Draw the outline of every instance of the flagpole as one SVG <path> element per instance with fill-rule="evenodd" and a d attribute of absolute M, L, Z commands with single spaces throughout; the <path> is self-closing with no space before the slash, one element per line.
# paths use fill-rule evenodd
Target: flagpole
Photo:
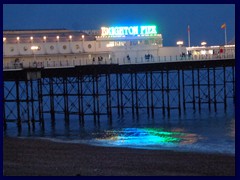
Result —
<path fill-rule="evenodd" d="M 188 24 L 188 47 L 190 47 L 190 26 Z"/>
<path fill-rule="evenodd" d="M 226 34 L 227 25 L 225 28 L 225 45 L 227 45 L 227 32 Z"/>

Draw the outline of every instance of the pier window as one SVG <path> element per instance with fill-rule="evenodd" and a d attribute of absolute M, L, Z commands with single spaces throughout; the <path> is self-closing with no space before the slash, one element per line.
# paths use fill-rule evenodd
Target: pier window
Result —
<path fill-rule="evenodd" d="M 66 50 L 67 48 L 67 46 L 65 45 L 63 45 L 63 49 Z"/>
<path fill-rule="evenodd" d="M 29 50 L 28 49 L 27 45 L 26 47 L 25 45 L 23 49 L 25 50 L 23 51 L 25 51 Z"/>
<path fill-rule="evenodd" d="M 78 44 L 74 47 L 77 49 L 81 48 L 80 47 Z"/>

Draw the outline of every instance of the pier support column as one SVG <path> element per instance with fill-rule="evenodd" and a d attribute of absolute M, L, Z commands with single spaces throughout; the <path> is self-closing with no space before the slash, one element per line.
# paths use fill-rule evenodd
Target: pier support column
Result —
<path fill-rule="evenodd" d="M 153 74 L 151 70 L 150 75 L 150 85 L 151 99 L 151 110 L 152 118 L 154 118 L 154 105 L 153 92 L 153 76 L 152 78 Z"/>
<path fill-rule="evenodd" d="M 81 127 L 82 123 L 82 119 L 81 106 L 81 102 L 80 97 L 81 99 L 80 92 L 80 77 L 78 73 L 77 80 L 77 91 L 78 105 L 78 111 L 79 123 Z"/>
<path fill-rule="evenodd" d="M 223 74 L 224 88 L 224 110 L 226 113 L 227 105 L 227 99 L 226 86 L 226 68 L 224 65 L 223 70 Z"/>
<path fill-rule="evenodd" d="M 63 87 L 64 93 L 63 91 L 64 99 L 64 111 L 65 121 L 69 121 L 69 110 L 68 95 L 68 82 L 69 84 L 68 79 L 69 78 L 65 77 L 63 79 Z"/>
<path fill-rule="evenodd" d="M 166 71 L 167 77 L 167 90 L 166 88 L 167 96 L 167 105 L 168 117 L 170 117 L 170 97 L 169 92 L 170 94 L 169 83 L 169 71 L 168 70 Z"/>
<path fill-rule="evenodd" d="M 94 120 L 94 124 L 96 124 L 96 100 L 95 85 L 95 77 L 96 76 L 92 75 L 92 90 L 93 104 L 93 110 Z"/>
<path fill-rule="evenodd" d="M 139 115 L 139 111 L 138 98 L 138 86 L 137 73 L 135 73 L 135 94 L 136 98 L 135 96 L 136 102 L 136 115 L 138 116 Z"/>
<path fill-rule="evenodd" d="M 120 74 L 120 97 L 121 109 L 121 113 L 122 117 L 124 113 L 123 98 L 123 94 L 122 81 L 122 74 Z"/>
<path fill-rule="evenodd" d="M 200 89 L 201 91 L 200 84 L 200 71 L 198 68 L 197 72 L 198 84 L 198 104 L 199 112 L 201 112 L 201 94 Z"/>
<path fill-rule="evenodd" d="M 147 105 L 147 112 L 149 118 L 149 97 L 148 93 L 149 91 L 148 78 L 148 72 L 145 73 L 146 79 L 146 91 Z"/>
<path fill-rule="evenodd" d="M 132 115 L 134 118 L 134 106 L 135 108 L 134 99 L 134 91 L 133 78 L 133 74 L 132 71 L 130 77 L 131 75 L 131 91 L 130 89 L 131 93 L 131 105 L 132 107 L 131 106 L 132 110 Z"/>
<path fill-rule="evenodd" d="M 51 76 L 49 79 L 50 96 L 50 109 L 51 119 L 53 123 L 55 121 L 55 117 L 54 102 L 54 98 L 53 83 L 53 79 Z"/>
<path fill-rule="evenodd" d="M 18 127 L 21 127 L 21 121 L 20 110 L 20 106 L 19 91 L 19 80 L 17 80 L 15 81 L 16 87 L 16 97 L 17 111 L 17 123 Z"/>
<path fill-rule="evenodd" d="M 26 104 L 27 108 L 26 106 L 27 114 L 28 127 L 30 128 L 31 121 L 30 118 L 31 120 L 30 116 L 29 101 L 29 91 L 28 80 L 25 80 L 26 94 Z M 31 90 L 32 92 L 32 89 Z M 32 105 L 33 107 L 33 104 Z"/>
<path fill-rule="evenodd" d="M 117 108 L 118 116 L 120 116 L 120 99 L 119 95 L 120 97 L 119 92 L 119 74 L 117 73 L 115 74 L 116 80 L 116 85 L 117 99 Z"/>
<path fill-rule="evenodd" d="M 193 108 L 195 111 L 195 88 L 194 75 L 194 69 L 192 69 L 192 98 Z"/>
<path fill-rule="evenodd" d="M 182 86 L 183 100 L 183 105 L 184 113 L 186 110 L 186 103 L 185 90 L 185 79 L 184 70 L 182 70 Z"/>
<path fill-rule="evenodd" d="M 213 81 L 214 85 L 213 83 L 214 87 L 214 110 L 216 113 L 217 109 L 217 99 L 216 95 L 217 97 L 216 92 L 216 70 L 214 66 L 213 71 Z"/>
<path fill-rule="evenodd" d="M 234 105 L 236 100 L 235 97 L 235 66 L 232 66 L 232 72 L 233 86 L 233 99 Z"/>
<path fill-rule="evenodd" d="M 44 127 L 44 123 L 43 112 L 43 101 L 42 97 L 43 99 L 42 92 L 42 79 L 38 79 L 38 101 L 39 115 L 39 120 L 42 126 L 43 127 Z"/>
<path fill-rule="evenodd" d="M 84 110 L 83 95 L 83 84 L 84 78 L 82 75 L 80 78 L 79 76 L 80 84 L 80 90 L 79 88 L 80 92 L 80 98 L 81 104 L 80 113 L 82 120 L 81 118 L 82 122 L 81 120 L 81 125 L 84 126 L 84 120 L 85 116 L 84 118 L 85 115 Z"/>
<path fill-rule="evenodd" d="M 31 94 L 31 101 L 32 107 L 31 105 L 32 111 L 31 109 L 32 113 L 32 118 L 31 121 L 34 128 L 35 126 L 35 114 L 34 110 L 35 112 L 34 107 L 34 101 L 33 90 L 34 92 L 33 87 L 33 81 L 31 78 L 30 82 Z"/>
<path fill-rule="evenodd" d="M 4 131 L 5 131 L 7 127 L 6 114 L 6 107 L 5 109 L 6 104 L 5 89 L 5 83 L 3 80 L 3 91 L 2 89 L 3 97 L 3 117 L 4 127 Z"/>
<path fill-rule="evenodd" d="M 211 98 L 210 85 L 210 69 L 208 66 L 207 70 L 208 76 L 207 74 L 208 78 L 208 101 L 209 111 L 211 111 Z"/>
<path fill-rule="evenodd" d="M 96 97 L 95 95 L 96 99 L 96 109 L 97 113 L 96 111 L 97 117 L 97 119 L 99 123 L 100 117 L 100 110 L 99 95 L 99 79 L 98 75 L 95 75 L 96 89 Z M 105 83 L 107 83 L 106 81 Z"/>
<path fill-rule="evenodd" d="M 181 94 L 180 83 L 181 85 L 180 78 L 180 71 L 178 68 L 178 75 L 177 73 L 178 77 L 178 105 L 179 117 L 181 114 Z"/>
<path fill-rule="evenodd" d="M 163 116 L 165 116 L 165 99 L 164 95 L 165 95 L 164 80 L 164 72 L 165 71 L 161 70 L 161 86 L 162 100 L 162 108 Z"/>
<path fill-rule="evenodd" d="M 111 95 L 111 87 L 110 78 L 110 74 L 105 74 L 106 78 L 106 96 L 107 100 L 106 98 L 107 104 L 107 113 L 108 119 L 110 124 L 112 124 L 112 110 Z"/>

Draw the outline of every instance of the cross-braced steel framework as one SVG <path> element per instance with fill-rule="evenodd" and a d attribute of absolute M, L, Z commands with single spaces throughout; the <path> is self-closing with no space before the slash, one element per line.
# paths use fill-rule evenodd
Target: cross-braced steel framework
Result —
<path fill-rule="evenodd" d="M 20 127 L 22 123 L 27 122 L 29 126 L 35 126 L 35 122 L 38 121 L 42 124 L 42 120 L 41 115 L 42 115 L 41 106 L 41 94 L 39 91 L 39 82 L 38 80 L 32 81 L 34 80 L 28 80 L 24 81 L 16 80 L 17 81 L 4 82 L 4 92 L 3 90 L 4 96 L 4 114 L 3 112 L 4 120 L 4 127 L 6 127 L 6 122 L 9 121 L 9 122 L 16 121 L 18 126 Z"/>
<path fill-rule="evenodd" d="M 231 99 L 235 99 L 235 71 L 233 67 L 215 67 L 211 68 L 195 69 L 187 70 L 182 70 L 182 77 L 183 99 L 183 106 L 185 111 L 187 104 L 192 106 L 195 111 L 197 105 L 200 112 L 203 105 L 207 104 L 209 110 L 213 109 L 216 113 L 218 105 L 222 104 L 226 112 L 227 106 L 227 100 L 231 98 Z"/>
<path fill-rule="evenodd" d="M 123 116 L 128 113 L 132 114 L 135 117 L 145 113 L 150 117 L 154 117 L 155 112 L 170 116 L 172 111 L 177 111 L 179 115 L 188 109 L 198 110 L 200 112 L 207 109 L 216 111 L 221 105 L 226 110 L 231 101 L 235 102 L 235 65 L 229 64 L 218 66 L 202 66 L 200 63 L 201 67 L 188 66 L 187 68 L 182 67 L 176 68 L 172 66 L 170 68 L 149 66 L 145 69 L 140 70 L 134 69 L 126 69 L 120 66 L 113 70 L 107 66 L 98 66 L 103 68 L 98 71 L 97 68 L 90 72 L 79 69 L 64 70 L 63 73 L 54 73 L 50 70 L 43 72 L 43 77 L 36 79 L 11 79 L 10 81 L 4 80 L 4 115 L 4 124 L 6 128 L 8 122 L 17 122 L 19 128 L 23 122 L 27 122 L 29 126 L 34 126 L 35 122 L 39 122 L 44 127 L 44 118 L 50 118 L 54 124 L 57 116 L 63 116 L 66 123 L 71 119 L 79 119 L 79 126 L 83 126 L 86 119 L 92 119 L 94 123 L 99 123 L 102 116 L 107 117 L 110 124 L 114 115 Z"/>
<path fill-rule="evenodd" d="M 84 75 L 73 77 L 58 77 L 42 78 L 42 85 L 43 107 L 43 114 L 51 114 L 51 120 L 54 122 L 56 114 L 64 114 L 64 119 L 69 122 L 69 116 L 72 115 L 78 116 L 80 124 L 84 125 L 84 117 L 90 115 L 94 117 L 94 121 L 99 120 L 100 115 L 111 115 L 110 105 L 111 103 L 109 83 L 109 74 L 100 74 L 96 75 Z"/>

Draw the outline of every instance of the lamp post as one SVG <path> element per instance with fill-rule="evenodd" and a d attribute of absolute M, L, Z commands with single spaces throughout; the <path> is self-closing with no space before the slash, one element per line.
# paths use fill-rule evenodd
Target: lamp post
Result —
<path fill-rule="evenodd" d="M 204 41 L 202 43 L 201 41 L 201 46 L 205 49 L 201 50 L 201 52 L 202 58 L 206 58 L 207 56 L 206 52 L 206 48 L 205 47 L 207 43 Z"/>
<path fill-rule="evenodd" d="M 82 35 L 82 47 L 84 53 L 84 35 Z"/>
<path fill-rule="evenodd" d="M 47 37 L 45 36 L 43 36 L 44 43 L 45 42 L 46 42 Z"/>
<path fill-rule="evenodd" d="M 71 53 L 73 53 L 72 48 L 72 35 L 69 35 L 69 45 Z"/>
<path fill-rule="evenodd" d="M 43 44 L 44 42 L 43 49 L 44 53 L 47 54 L 46 45 L 46 43 L 45 45 L 47 37 L 45 36 L 43 36 Z"/>
<path fill-rule="evenodd" d="M 6 37 L 3 37 L 3 44 L 7 43 L 6 42 Z M 3 48 L 3 55 L 5 55 L 5 48 Z"/>
<path fill-rule="evenodd" d="M 20 56 L 19 44 L 20 42 L 20 37 L 15 38 L 17 39 L 17 50 Z"/>
<path fill-rule="evenodd" d="M 181 52 L 181 48 L 183 44 L 183 41 L 177 41 L 176 43 L 179 47 L 179 51 L 180 57 L 182 55 Z"/>
<path fill-rule="evenodd" d="M 32 49 L 34 45 L 33 44 L 33 37 L 31 35 L 30 39 L 31 47 L 32 51 L 34 49 Z"/>
<path fill-rule="evenodd" d="M 35 51 L 39 49 L 39 47 L 37 46 L 32 45 L 31 48 L 33 54 L 34 60 L 34 62 L 33 65 L 34 63 L 37 68 L 37 64 L 35 55 Z"/>
<path fill-rule="evenodd" d="M 59 45 L 59 38 L 61 37 L 57 36 L 56 35 L 57 43 L 57 51 L 58 51 L 57 55 L 57 59 L 58 63 L 62 64 L 60 62 L 60 57 L 59 59 L 60 55 L 59 57 L 60 50 Z M 55 66 L 55 60 L 54 62 L 54 68 Z"/>

